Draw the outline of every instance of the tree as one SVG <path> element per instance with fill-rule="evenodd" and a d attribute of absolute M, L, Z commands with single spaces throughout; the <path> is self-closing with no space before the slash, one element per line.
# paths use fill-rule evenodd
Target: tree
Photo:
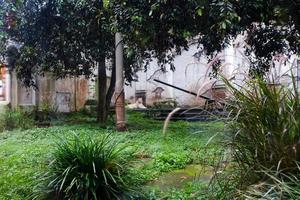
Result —
<path fill-rule="evenodd" d="M 57 78 L 63 78 L 67 76 L 75 76 L 84 75 L 88 77 L 92 76 L 95 68 L 98 66 L 98 85 L 99 91 L 98 108 L 98 121 L 103 122 L 106 120 L 112 97 L 114 93 L 115 83 L 114 41 L 113 14 L 108 0 L 101 1 L 93 0 L 88 2 L 83 0 L 78 1 L 74 0 L 30 0 L 26 1 L 20 0 L 7 0 L 0 9 L 3 19 L 1 19 L 2 25 L 1 33 L 8 35 L 12 39 L 22 44 L 16 66 L 16 72 L 19 79 L 27 86 L 35 86 L 34 78 L 36 74 L 42 75 L 46 72 L 50 72 Z M 124 59 L 126 84 L 130 84 L 137 69 L 140 69 L 143 53 L 140 53 L 134 46 L 124 45 Z M 111 59 L 113 64 L 111 69 L 112 71 L 112 77 L 108 89 L 106 83 L 106 72 L 105 59 Z M 12 13 L 14 26 L 10 26 L 3 17 L 8 13 Z M 7 37 L 2 41 L 7 41 Z"/>
<path fill-rule="evenodd" d="M 247 33 L 247 39 L 248 47 L 246 51 L 251 61 L 251 70 L 257 73 L 263 73 L 267 71 L 272 57 L 279 53 L 288 55 L 299 52 L 299 5 L 292 0 L 284 0 L 278 1 L 272 0 L 266 1 L 228 0 L 224 1 L 218 0 L 165 0 L 161 1 L 151 0 L 112 0 L 108 2 L 93 0 L 88 2 L 83 0 L 37 0 L 19 1 L 14 0 L 10 4 L 17 8 L 11 9 L 16 22 L 11 28 L 6 30 L 13 39 L 23 43 L 17 65 L 17 73 L 26 85 L 34 85 L 34 74 L 42 74 L 46 72 L 51 72 L 60 78 L 70 75 L 91 75 L 95 66 L 99 66 L 99 90 L 106 89 L 105 58 L 113 58 L 113 33 L 119 31 L 124 34 L 125 68 L 125 74 L 129 82 L 133 80 L 132 76 L 141 65 L 146 67 L 153 57 L 156 57 L 161 68 L 165 71 L 167 64 L 174 70 L 173 62 L 174 56 L 189 48 L 190 40 L 195 40 L 204 49 L 199 49 L 200 53 L 205 53 L 211 57 L 229 45 L 231 40 L 241 33 Z M 103 120 L 113 92 L 107 92 L 106 98 L 99 95 L 99 109 L 99 120 Z M 114 82 L 109 87 L 110 91 L 114 88 Z"/>
<path fill-rule="evenodd" d="M 92 76 L 95 68 L 98 68 L 98 121 L 102 123 L 106 121 L 111 100 L 114 92 L 115 82 L 115 65 L 112 66 L 112 78 L 108 89 L 107 84 L 106 71 L 107 67 L 105 61 L 109 59 L 114 61 L 114 33 L 111 29 L 111 12 L 107 1 L 103 1 L 93 0 L 88 2 L 83 0 L 78 1 L 74 0 L 47 0 L 43 1 L 35 0 L 30 0 L 26 1 L 20 1 L 6 2 L 5 10 L 4 14 L 13 12 L 15 26 L 11 27 L 2 19 L 4 30 L 0 32 L 7 33 L 10 38 L 22 44 L 20 51 L 20 56 L 17 61 L 16 70 L 18 76 L 26 86 L 35 86 L 34 78 L 36 74 L 43 74 L 50 71 L 56 78 L 63 78 L 67 76 L 75 76 L 84 75 L 88 77 Z M 126 70 L 127 79 L 130 83 L 133 68 L 137 66 L 133 62 L 134 58 L 130 56 L 128 68 Z"/>
<path fill-rule="evenodd" d="M 7 18 L 5 10 L 6 10 L 6 5 L 4 1 L 2 0 L 0 0 L 0 5 L 2 6 L 2 10 L 0 7 L 0 66 L 3 66 L 4 64 L 5 56 L 6 46 L 7 36 L 5 30 L 5 25 L 7 22 L 6 20 Z"/>
<path fill-rule="evenodd" d="M 149 54 L 149 57 L 154 57 L 158 58 L 158 63 L 163 67 L 167 64 L 174 68 L 172 63 L 174 56 L 189 48 L 189 41 L 194 40 L 205 50 L 199 49 L 200 54 L 204 52 L 211 57 L 229 45 L 231 40 L 235 38 L 237 35 L 247 33 L 248 37 L 247 40 L 249 47 L 245 50 L 251 61 L 251 71 L 257 73 L 265 73 L 269 68 L 272 57 L 277 54 L 284 54 L 289 55 L 295 53 L 299 53 L 300 43 L 299 35 L 300 27 L 299 23 L 300 9 L 300 4 L 292 0 L 271 0 L 265 1 L 257 0 L 253 1 L 243 0 L 228 0 L 224 1 L 218 0 L 165 0 L 161 1 L 151 0 L 114 0 L 114 7 L 117 27 L 120 31 L 126 33 L 125 40 L 131 43 Z M 255 54 L 254 58 L 249 56 Z"/>

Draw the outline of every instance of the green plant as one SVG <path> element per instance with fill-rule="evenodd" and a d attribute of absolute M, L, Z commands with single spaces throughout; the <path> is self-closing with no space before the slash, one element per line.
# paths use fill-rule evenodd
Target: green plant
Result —
<path fill-rule="evenodd" d="M 96 123 L 86 123 L 70 122 L 63 119 L 58 123 L 46 128 L 35 128 L 24 131 L 17 130 L 6 132 L 0 134 L 0 200 L 23 199 L 32 199 L 35 195 L 37 200 L 44 199 L 45 194 L 49 180 L 39 180 L 42 175 L 49 171 L 49 160 L 53 160 L 53 152 L 58 148 L 54 148 L 57 141 L 57 137 L 68 138 L 74 134 L 84 135 L 88 135 L 94 139 L 101 137 L 110 130 L 114 130 L 114 127 L 101 127 Z M 154 166 L 154 157 L 157 152 L 168 154 L 184 151 L 188 156 L 192 155 L 193 164 L 198 164 L 197 156 L 199 149 L 208 149 L 199 155 L 199 159 L 207 160 L 211 163 L 211 152 L 220 147 L 216 145 L 211 148 L 206 148 L 205 146 L 209 138 L 217 132 L 223 131 L 223 123 L 217 122 L 170 122 L 168 130 L 168 140 L 163 140 L 162 130 L 163 122 L 144 118 L 141 113 L 135 113 L 131 111 L 128 115 L 130 124 L 130 131 L 121 134 L 117 132 L 112 131 L 111 138 L 126 144 L 126 148 L 122 152 L 122 157 L 127 161 L 131 161 L 125 167 L 126 174 L 121 173 L 122 178 L 126 184 L 135 188 L 146 196 L 149 192 L 148 184 L 153 181 L 164 175 L 160 170 Z M 166 194 L 157 194 L 157 199 L 165 197 Z M 34 187 L 39 182 L 40 186 Z M 194 133 L 198 130 L 202 131 L 198 133 Z M 201 187 L 197 191 L 202 192 Z M 135 199 L 144 199 L 142 198 L 132 198 Z M 187 191 L 184 187 L 183 191 Z"/>
<path fill-rule="evenodd" d="M 191 182 L 186 183 L 183 188 L 171 188 L 170 190 L 166 191 L 155 190 L 155 189 L 150 190 L 146 196 L 146 199 L 153 200 L 163 199 L 174 200 L 185 200 L 189 199 L 198 200 L 206 200 L 210 198 L 207 195 L 207 185 L 202 182 L 195 179 Z"/>
<path fill-rule="evenodd" d="M 47 178 L 49 181 L 48 187 L 50 188 L 50 192 L 54 193 L 61 197 L 71 199 L 111 199 L 118 198 L 125 190 L 125 185 L 121 177 L 124 171 L 121 162 L 121 149 L 115 141 L 111 140 L 111 137 L 107 136 L 100 137 L 99 139 L 94 139 L 86 137 L 75 136 L 71 138 L 65 139 L 57 145 L 57 148 L 54 153 L 54 160 L 51 164 L 49 170 L 49 174 Z"/>
<path fill-rule="evenodd" d="M 40 106 L 35 109 L 35 119 L 39 124 L 40 125 L 50 125 L 50 122 L 57 119 L 59 115 L 59 113 L 57 111 L 58 107 L 56 106 L 51 105 L 48 101 L 43 101 L 40 105 Z"/>
<path fill-rule="evenodd" d="M 241 196 L 242 196 L 248 199 L 261 199 L 263 198 L 268 200 L 277 199 L 299 199 L 300 193 L 299 180 L 300 182 L 299 176 L 297 176 L 293 174 L 285 174 L 281 176 L 276 176 L 277 172 L 275 171 L 266 170 L 265 172 L 264 170 L 265 175 L 269 178 L 264 181 L 248 186 L 246 191 L 241 191 Z M 300 170 L 300 168 L 297 169 Z"/>
<path fill-rule="evenodd" d="M 168 100 L 163 100 L 157 101 L 153 103 L 153 107 L 157 109 L 172 108 L 176 108 L 178 106 L 178 102 L 176 100 L 170 99 L 166 99 Z"/>
<path fill-rule="evenodd" d="M 181 152 L 171 153 L 157 153 L 154 157 L 154 166 L 160 170 L 161 172 L 165 172 L 169 171 L 173 169 L 181 169 L 191 162 L 191 158 L 188 156 L 187 152 L 185 152 L 179 151 Z"/>
<path fill-rule="evenodd" d="M 239 190 L 238 195 L 250 196 L 249 191 L 256 198 L 276 199 L 281 197 L 292 198 L 293 192 L 288 193 L 298 185 L 286 184 L 300 178 L 298 163 L 300 159 L 300 98 L 294 78 L 292 76 L 292 82 L 291 87 L 271 83 L 261 78 L 252 79 L 242 87 L 237 87 L 228 81 L 224 80 L 233 96 L 230 105 L 231 113 L 229 117 L 230 121 L 228 125 L 231 131 L 231 136 L 229 141 L 229 145 L 234 163 L 231 167 L 237 169 L 229 172 L 229 176 L 235 174 L 234 177 L 236 183 L 235 187 Z M 221 186 L 225 184 L 219 183 Z"/>
<path fill-rule="evenodd" d="M 270 169 L 277 170 L 281 172 L 292 172 L 297 169 L 297 162 L 300 158 L 300 97 L 294 80 L 292 89 L 280 85 L 270 84 L 259 78 L 249 82 L 247 85 L 240 90 L 228 84 L 234 95 L 234 106 L 232 106 L 231 126 L 233 131 L 231 146 L 234 148 L 234 156 L 238 162 L 245 166 L 249 166 L 256 171 L 260 171 L 263 169 Z"/>
<path fill-rule="evenodd" d="M 23 129 L 28 129 L 33 127 L 34 125 L 34 121 L 32 116 L 31 113 L 27 112 L 20 108 L 14 109 L 10 109 L 6 108 L 0 115 L 0 130 L 3 131 L 7 130 L 11 130 L 19 128 L 25 130 Z"/>

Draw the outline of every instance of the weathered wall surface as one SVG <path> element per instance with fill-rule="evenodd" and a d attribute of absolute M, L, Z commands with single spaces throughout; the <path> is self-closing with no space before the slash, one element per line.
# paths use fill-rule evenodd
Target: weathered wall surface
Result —
<path fill-rule="evenodd" d="M 50 105 L 54 105 L 53 97 L 55 93 L 55 80 L 50 76 L 52 75 L 47 75 L 43 77 L 38 77 L 37 84 L 38 82 L 38 90 L 36 98 L 36 105 L 39 105 L 40 109 L 44 106 Z"/>
<path fill-rule="evenodd" d="M 12 93 L 13 94 L 12 103 L 13 107 L 22 106 L 37 106 L 41 109 L 51 109 L 56 110 L 59 112 L 68 112 L 77 111 L 84 107 L 85 102 L 88 98 L 88 80 L 83 77 L 75 78 L 68 78 L 56 80 L 49 74 L 43 77 L 38 77 L 37 80 L 38 90 L 33 90 L 35 89 L 22 87 L 21 83 L 19 83 L 13 74 Z"/>
<path fill-rule="evenodd" d="M 58 111 L 63 112 L 69 112 L 75 110 L 76 103 L 75 102 L 75 79 L 69 78 L 65 78 L 67 79 L 61 79 L 56 81 L 55 84 L 55 92 L 54 101 Z"/>
<path fill-rule="evenodd" d="M 79 110 L 83 108 L 85 104 L 85 103 L 88 98 L 89 89 L 88 80 L 83 77 L 76 80 L 76 110 Z"/>

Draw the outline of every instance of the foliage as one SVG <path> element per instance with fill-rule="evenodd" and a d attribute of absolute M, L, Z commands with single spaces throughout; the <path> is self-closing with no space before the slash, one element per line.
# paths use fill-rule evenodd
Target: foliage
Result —
<path fill-rule="evenodd" d="M 33 86 L 38 87 L 36 80 L 36 76 L 51 75 L 58 79 L 73 76 L 83 75 L 87 77 L 94 77 L 95 68 L 98 68 L 98 87 L 101 91 L 99 96 L 98 117 L 99 121 L 105 122 L 106 116 L 106 98 L 110 103 L 114 87 L 114 81 L 111 81 L 111 86 L 107 91 L 106 82 L 106 59 L 112 59 L 114 50 L 114 32 L 111 31 L 110 22 L 110 11 L 107 7 L 107 1 L 84 1 L 66 0 L 62 1 L 58 0 L 47 0 L 43 1 L 35 0 L 20 0 L 16 1 L 6 1 L 1 9 L 5 15 L 9 15 L 10 22 L 8 23 L 2 18 L 3 30 L 7 36 L 5 42 L 9 40 L 16 43 L 14 46 L 18 47 L 18 56 L 14 56 L 12 67 L 14 67 L 18 77 L 26 86 Z M 14 26 L 9 25 L 13 22 Z"/>
<path fill-rule="evenodd" d="M 228 164 L 225 163 L 231 160 L 227 160 L 220 160 L 217 167 L 215 169 L 215 173 L 209 185 L 207 193 L 209 197 L 209 199 L 218 199 L 222 200 L 231 199 L 239 199 L 240 195 L 238 195 L 238 190 L 242 188 L 247 180 L 245 177 L 241 178 L 240 174 L 244 172 L 240 170 L 244 170 L 237 167 L 231 162 Z"/>
<path fill-rule="evenodd" d="M 162 199 L 160 198 L 163 194 L 164 195 L 163 197 L 169 200 L 184 200 L 188 199 L 203 200 L 209 199 L 207 195 L 205 193 L 206 189 L 206 185 L 196 180 L 191 183 L 186 185 L 185 185 L 184 189 L 172 189 L 169 193 L 165 194 L 162 193 L 164 192 L 158 191 L 153 191 L 148 194 L 147 199 L 152 200 Z"/>
<path fill-rule="evenodd" d="M 6 109 L 0 113 L 0 127 L 1 131 L 17 129 L 17 128 L 22 129 L 29 129 L 33 127 L 34 127 L 34 120 L 32 114 L 23 110 L 22 108 L 18 108 L 16 109 L 10 110 L 12 109 Z"/>
<path fill-rule="evenodd" d="M 168 136 L 167 140 L 163 140 L 162 130 L 163 122 L 146 119 L 139 113 L 129 113 L 129 131 L 121 134 L 112 131 L 111 137 L 121 143 L 126 143 L 126 148 L 121 153 L 123 158 L 129 163 L 126 167 L 126 176 L 122 178 L 127 185 L 132 186 L 143 192 L 147 196 L 150 192 L 147 186 L 148 182 L 157 178 L 163 173 L 154 166 L 155 154 L 161 153 L 166 155 L 175 152 L 192 152 L 193 158 L 192 163 L 199 163 L 198 158 L 202 164 L 208 163 L 209 165 L 215 158 L 209 153 L 221 148 L 213 143 L 206 150 L 207 154 L 199 154 L 198 150 L 204 148 L 209 138 L 216 133 L 223 131 L 223 123 L 216 122 L 204 123 L 170 122 L 168 132 Z M 61 118 L 59 123 L 48 128 L 36 128 L 25 131 L 16 130 L 9 132 L 0 133 L 0 172 L 0 191 L 0 199 L 6 200 L 15 199 L 25 199 L 36 192 L 40 192 L 39 188 L 35 188 L 34 186 L 41 175 L 47 173 L 49 161 L 53 159 L 56 143 L 58 138 L 72 138 L 74 134 L 90 136 L 96 141 L 101 139 L 109 130 L 113 130 L 113 123 L 104 128 L 93 122 L 89 116 L 86 116 L 86 123 L 71 122 L 66 115 L 65 118 Z M 156 193 L 156 199 L 161 198 L 167 195 L 171 195 L 168 190 L 162 193 Z M 207 187 L 207 183 L 202 183 L 201 192 Z M 81 112 L 78 116 L 83 121 L 84 119 Z M 181 191 L 189 191 L 188 188 L 183 187 Z M 194 188 L 193 192 L 197 192 L 197 188 Z"/>
<path fill-rule="evenodd" d="M 2 12 L 6 15 L 11 13 L 10 21 L 14 22 L 14 26 L 10 26 L 10 23 L 6 23 L 5 19 L 0 19 L 6 37 L 5 43 L 9 39 L 15 41 L 19 49 L 17 56 L 14 56 L 14 66 L 19 79 L 27 86 L 39 86 L 35 81 L 36 76 L 51 74 L 57 79 L 66 77 L 83 75 L 91 78 L 97 74 L 98 80 L 98 110 L 98 121 L 104 123 L 107 118 L 107 114 L 114 91 L 115 83 L 115 65 L 114 58 L 115 42 L 114 37 L 115 31 L 111 25 L 111 21 L 113 13 L 107 0 L 103 1 L 93 0 L 92 1 L 76 0 L 31 0 L 27 1 L 23 0 L 2 2 L 6 6 L 0 7 L 0 15 Z M 140 70 L 141 54 L 132 47 L 127 44 L 124 49 L 125 73 L 127 84 L 134 80 L 134 75 L 137 68 Z M 107 80 L 106 69 L 112 71 L 112 78 L 109 87 L 107 87 Z M 98 72 L 94 73 L 96 68 L 98 68 Z"/>
<path fill-rule="evenodd" d="M 154 156 L 154 166 L 158 169 L 163 172 L 169 171 L 173 169 L 181 169 L 183 168 L 192 161 L 190 157 L 189 159 L 188 153 L 184 151 L 180 151 L 182 152 L 170 153 L 158 153 L 155 155 Z"/>
<path fill-rule="evenodd" d="M 42 102 L 38 108 L 37 106 L 35 110 L 34 111 L 34 118 L 36 122 L 37 122 L 39 126 L 46 125 L 50 125 L 50 121 L 51 122 L 58 118 L 59 114 L 60 115 L 57 111 L 57 107 L 51 105 L 50 103 L 46 102 Z"/>
<path fill-rule="evenodd" d="M 104 136 L 98 139 L 94 139 L 87 137 L 73 136 L 75 137 L 65 139 L 58 144 L 54 154 L 54 160 L 50 165 L 47 179 L 50 181 L 48 186 L 53 193 L 50 194 L 56 193 L 64 198 L 77 199 L 110 199 L 119 197 L 125 188 L 124 183 L 121 177 L 123 172 L 123 168 L 121 164 L 120 150 L 118 147 L 116 142 L 111 140 L 112 138 L 108 136 Z"/>
<path fill-rule="evenodd" d="M 17 73 L 26 85 L 34 85 L 34 75 L 38 74 L 40 75 L 46 72 L 51 72 L 58 78 L 63 78 L 70 75 L 76 76 L 81 75 L 90 76 L 94 75 L 94 68 L 102 64 L 105 58 L 110 59 L 114 59 L 114 35 L 115 31 L 111 25 L 113 14 L 108 1 L 94 1 L 56 0 L 48 0 L 42 1 L 34 0 L 26 1 L 20 0 L 3 2 L 4 7 L 0 9 L 1 14 L 13 13 L 11 19 L 15 24 L 12 28 L 4 19 L 0 18 L 2 24 L 3 34 L 9 35 L 10 38 L 22 44 L 20 48 L 20 56 L 17 60 Z M 125 73 L 126 79 L 129 84 L 133 80 L 133 76 L 136 68 L 140 68 L 141 55 L 131 46 L 125 45 L 124 51 L 125 63 Z"/>
<path fill-rule="evenodd" d="M 208 54 L 211 58 L 227 46 L 240 34 L 247 35 L 245 50 L 251 62 L 251 69 L 256 72 L 264 72 L 269 69 L 272 56 L 282 53 L 289 55 L 293 53 L 299 53 L 299 33 L 300 29 L 299 16 L 300 4 L 295 1 L 290 0 L 278 1 L 264 1 L 258 0 L 254 1 L 242 0 L 238 1 L 232 0 L 220 1 L 222 0 L 178 0 L 174 1 L 168 0 L 161 1 L 149 0 L 136 0 L 134 1 L 122 0 L 113 1 L 116 18 L 115 22 L 117 27 L 121 32 L 126 33 L 125 39 L 147 54 L 149 58 L 156 57 L 160 66 L 164 67 L 169 64 L 174 70 L 173 60 L 175 55 L 179 54 L 184 50 L 188 49 L 190 44 L 198 44 L 199 49 L 197 53 L 201 55 Z"/>
<path fill-rule="evenodd" d="M 262 166 L 267 169 L 277 170 L 284 173 L 291 172 L 297 169 L 297 162 L 300 158 L 300 147 L 298 143 L 300 138 L 299 131 L 300 116 L 299 109 L 299 94 L 297 90 L 296 82 L 294 80 L 293 88 L 287 88 L 283 85 L 277 86 L 273 84 L 268 84 L 265 80 L 258 79 L 250 82 L 242 90 L 231 87 L 235 100 L 232 106 L 233 110 L 237 115 L 232 117 L 233 121 L 231 125 L 235 131 L 232 140 L 233 149 L 235 149 L 235 158 L 242 164 L 248 165 L 255 171 L 261 170 Z"/>
<path fill-rule="evenodd" d="M 246 198 L 254 199 L 258 199 L 263 197 L 265 199 L 274 199 L 279 197 L 281 199 L 295 199 L 299 198 L 300 193 L 299 182 L 299 176 L 297 176 L 293 174 L 286 174 L 282 177 L 278 177 L 276 171 L 270 171 L 268 170 L 264 172 L 265 174 L 269 179 L 269 180 L 256 184 L 251 185 L 248 187 L 246 191 L 241 191 L 241 195 L 242 195 Z M 300 169 L 298 166 L 298 170 Z"/>
<path fill-rule="evenodd" d="M 249 81 L 244 87 L 236 86 L 225 80 L 233 96 L 232 102 L 230 104 L 231 112 L 229 126 L 231 132 L 231 136 L 229 140 L 229 145 L 234 163 L 232 166 L 233 170 L 228 172 L 223 172 L 228 175 L 222 176 L 218 185 L 227 186 L 222 192 L 226 193 L 229 185 L 226 180 L 234 184 L 228 192 L 238 196 L 242 195 L 251 196 L 258 198 L 265 198 L 269 199 L 276 198 L 293 198 L 294 195 L 299 194 L 299 190 L 295 182 L 299 177 L 299 167 L 298 163 L 300 158 L 299 139 L 300 139 L 299 130 L 300 117 L 299 110 L 299 95 L 295 80 L 292 76 L 293 83 L 288 87 L 275 84 L 259 78 Z M 241 191 L 239 194 L 232 191 L 233 187 Z"/>
<path fill-rule="evenodd" d="M 2 1 L 1 0 L 0 3 L 2 7 L 0 9 L 0 66 L 1 68 L 4 63 L 4 61 L 6 46 L 6 38 L 7 36 L 4 30 L 4 27 L 6 19 L 5 6 L 6 6 L 5 2 Z"/>
<path fill-rule="evenodd" d="M 243 171 L 246 170 L 237 166 L 218 169 L 221 170 L 215 176 L 212 181 L 210 185 L 208 194 L 210 198 L 215 199 L 265 199 L 269 200 L 274 199 L 298 199 L 300 192 L 298 181 L 299 181 L 299 176 L 290 173 L 286 174 L 281 174 L 281 176 L 278 176 L 278 172 L 267 169 L 259 172 L 265 175 L 264 179 L 257 181 L 253 183 L 249 183 L 248 178 L 251 180 L 254 178 L 250 175 L 246 178 L 240 174 L 246 173 Z"/>
<path fill-rule="evenodd" d="M 173 61 L 174 56 L 189 48 L 189 44 L 198 44 L 199 50 L 198 54 L 208 54 L 211 58 L 229 44 L 239 34 L 247 35 L 245 49 L 251 63 L 251 68 L 253 72 L 264 73 L 269 69 L 272 58 L 278 54 L 290 55 L 294 53 L 299 53 L 299 32 L 300 28 L 299 17 L 299 3 L 292 0 L 274 1 L 264 1 L 258 0 L 250 2 L 246 0 L 239 1 L 231 0 L 223 1 L 219 0 L 209 1 L 192 0 L 162 1 L 149 0 L 130 1 L 122 0 L 104 1 L 93 1 L 89 2 L 69 0 L 59 1 L 39 1 L 35 0 L 25 1 L 5 1 L 0 12 L 1 17 L 2 36 L 6 33 L 23 44 L 17 72 L 26 84 L 33 84 L 33 75 L 51 71 L 59 77 L 82 74 L 91 75 L 95 61 L 105 57 L 113 57 L 113 32 L 120 31 L 125 35 L 125 75 L 129 83 L 137 78 L 133 74 L 143 66 L 147 67 L 154 56 L 162 69 L 166 71 L 166 65 L 170 65 L 174 69 Z M 12 27 L 3 16 L 10 13 L 14 25 Z"/>
<path fill-rule="evenodd" d="M 18 74 L 23 78 L 28 86 L 30 83 L 26 80 L 32 80 L 31 75 L 41 73 L 42 75 L 45 71 L 52 72 L 59 78 L 68 75 L 91 75 L 93 68 L 97 62 L 110 55 L 113 48 L 113 33 L 110 32 L 109 23 L 109 13 L 103 6 L 102 1 L 92 1 L 88 3 L 85 1 L 75 1 L 71 0 L 61 1 L 41 1 L 32 0 L 30 1 L 25 1 L 17 5 L 11 4 L 19 9 L 15 14 L 16 22 L 19 24 L 10 31 L 10 37 L 23 44 L 20 50 L 20 57 L 18 61 L 17 70 Z"/>

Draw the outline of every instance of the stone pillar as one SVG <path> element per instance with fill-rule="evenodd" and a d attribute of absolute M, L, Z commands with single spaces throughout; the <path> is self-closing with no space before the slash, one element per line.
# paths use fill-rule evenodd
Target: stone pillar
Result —
<path fill-rule="evenodd" d="M 123 58 L 123 38 L 121 33 L 116 33 L 115 38 L 115 42 L 116 48 L 115 52 L 116 56 L 116 76 L 115 95 L 115 99 L 116 121 L 116 125 L 117 131 L 125 131 L 126 129 L 125 116 L 125 105 L 124 84 L 124 76 L 123 71 L 124 67 Z"/>
<path fill-rule="evenodd" d="M 235 61 L 236 57 L 235 54 L 235 50 L 232 43 L 225 49 L 225 62 L 224 64 L 226 65 L 225 70 L 225 75 L 227 78 L 231 78 L 235 69 Z"/>
<path fill-rule="evenodd" d="M 19 84 L 16 73 L 13 71 L 10 72 L 11 78 L 11 82 L 10 80 L 11 84 L 10 83 L 11 87 L 11 92 L 10 90 L 11 95 L 11 99 L 10 103 L 12 108 L 17 108 L 19 104 Z"/>
<path fill-rule="evenodd" d="M 5 83 L 5 88 L 6 92 L 5 90 L 6 101 L 9 103 L 13 102 L 12 101 L 12 78 L 11 74 L 12 74 L 10 70 L 8 69 L 6 70 Z"/>

